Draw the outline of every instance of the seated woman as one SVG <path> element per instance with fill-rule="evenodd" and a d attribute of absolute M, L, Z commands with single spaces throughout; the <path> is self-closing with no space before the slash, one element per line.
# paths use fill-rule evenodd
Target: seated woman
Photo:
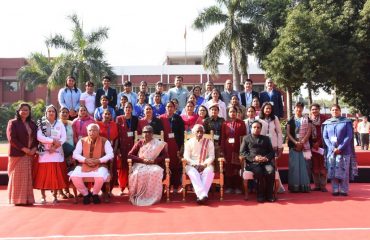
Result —
<path fill-rule="evenodd" d="M 143 128 L 144 139 L 137 142 L 128 154 L 128 158 L 132 159 L 134 163 L 132 171 L 129 177 L 130 200 L 133 205 L 142 206 L 148 206 L 160 201 L 162 195 L 163 189 L 162 181 L 163 177 L 163 170 L 162 166 L 166 157 L 168 157 L 167 150 L 167 144 L 164 142 L 153 138 L 153 128 L 148 125 Z"/>

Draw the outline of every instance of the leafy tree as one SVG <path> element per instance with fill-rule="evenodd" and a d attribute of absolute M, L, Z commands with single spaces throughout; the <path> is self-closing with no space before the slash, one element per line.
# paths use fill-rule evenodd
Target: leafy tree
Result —
<path fill-rule="evenodd" d="M 253 50 L 254 40 L 259 26 L 261 26 L 263 22 L 258 13 L 258 10 L 255 3 L 259 1 L 247 0 L 218 0 L 216 5 L 205 8 L 193 22 L 193 27 L 198 30 L 203 31 L 213 25 L 223 25 L 223 27 L 220 31 L 211 41 L 206 47 L 204 55 L 203 64 L 205 68 L 216 74 L 218 71 L 218 65 L 220 57 L 223 53 L 227 55 L 230 61 L 230 65 L 233 75 L 233 86 L 234 90 L 239 90 L 240 86 L 240 75 L 247 75 L 248 54 L 251 54 Z"/>
<path fill-rule="evenodd" d="M 56 77 L 52 78 L 50 77 L 52 73 L 55 66 L 59 59 L 57 58 L 51 59 L 45 56 L 40 53 L 32 53 L 28 59 L 27 64 L 19 69 L 17 73 L 18 80 L 24 81 L 28 90 L 34 90 L 34 88 L 40 85 L 47 85 L 46 104 L 50 104 L 50 98 L 51 90 L 58 86 L 64 85 L 64 78 L 59 77 L 59 78 Z"/>
<path fill-rule="evenodd" d="M 90 80 L 99 86 L 101 78 L 105 75 L 115 76 L 110 65 L 104 60 L 104 51 L 98 46 L 102 41 L 108 38 L 108 27 L 102 27 L 90 33 L 85 33 L 83 29 L 83 24 L 78 18 L 76 14 L 73 15 L 67 17 L 73 23 L 72 34 L 72 38 L 68 40 L 60 34 L 53 35 L 47 40 L 51 47 L 64 49 L 66 53 L 60 56 L 60 59 L 54 68 L 50 78 L 58 78 L 61 76 L 71 75 L 75 76 L 79 86 L 81 88 L 86 81 Z"/>

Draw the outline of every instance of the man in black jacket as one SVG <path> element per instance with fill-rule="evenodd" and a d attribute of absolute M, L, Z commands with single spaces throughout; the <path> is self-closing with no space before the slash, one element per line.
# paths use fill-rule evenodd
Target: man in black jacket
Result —
<path fill-rule="evenodd" d="M 245 136 L 242 142 L 240 149 L 240 155 L 244 158 L 245 166 L 245 170 L 253 172 L 254 178 L 258 180 L 257 191 L 257 202 L 263 202 L 266 200 L 270 202 L 276 201 L 273 193 L 275 174 L 274 166 L 272 161 L 275 156 L 269 137 L 261 135 L 261 131 L 262 125 L 259 121 L 253 121 L 251 130 L 252 134 Z"/>
<path fill-rule="evenodd" d="M 96 108 L 101 106 L 100 99 L 102 95 L 103 95 L 107 96 L 109 101 L 108 105 L 115 109 L 116 109 L 117 99 L 117 94 L 116 89 L 110 87 L 111 79 L 109 76 L 104 76 L 102 80 L 103 88 L 97 90 L 96 95 L 95 102 L 95 106 Z"/>

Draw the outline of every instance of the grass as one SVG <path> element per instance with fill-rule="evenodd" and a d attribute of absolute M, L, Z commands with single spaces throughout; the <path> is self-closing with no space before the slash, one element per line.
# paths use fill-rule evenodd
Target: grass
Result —
<path fill-rule="evenodd" d="M 5 142 L 0 142 L 0 154 L 7 154 L 8 152 L 8 143 L 4 141 Z"/>

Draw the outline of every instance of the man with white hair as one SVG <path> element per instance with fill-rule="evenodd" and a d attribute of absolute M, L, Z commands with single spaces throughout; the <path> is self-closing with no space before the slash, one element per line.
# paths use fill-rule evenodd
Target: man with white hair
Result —
<path fill-rule="evenodd" d="M 73 153 L 73 158 L 77 160 L 80 163 L 70 175 L 72 181 L 74 185 L 83 196 L 83 204 L 90 204 L 92 196 L 93 204 L 98 204 L 101 202 L 98 195 L 104 183 L 109 175 L 109 172 L 106 163 L 114 157 L 113 149 L 110 143 L 106 138 L 99 136 L 99 125 L 92 123 L 87 126 L 88 136 L 80 139 L 77 143 L 76 147 Z M 83 181 L 84 177 L 94 177 L 94 183 L 92 195 L 88 190 Z"/>
<path fill-rule="evenodd" d="M 213 163 L 215 156 L 214 149 L 214 145 L 212 141 L 203 137 L 204 132 L 204 128 L 201 124 L 197 124 L 193 126 L 192 132 L 195 136 L 187 141 L 185 145 L 184 154 L 184 159 L 187 161 L 186 172 L 190 179 L 194 188 L 195 193 L 197 196 L 197 204 L 205 204 L 208 199 L 208 193 L 212 183 L 214 176 L 214 172 Z"/>

